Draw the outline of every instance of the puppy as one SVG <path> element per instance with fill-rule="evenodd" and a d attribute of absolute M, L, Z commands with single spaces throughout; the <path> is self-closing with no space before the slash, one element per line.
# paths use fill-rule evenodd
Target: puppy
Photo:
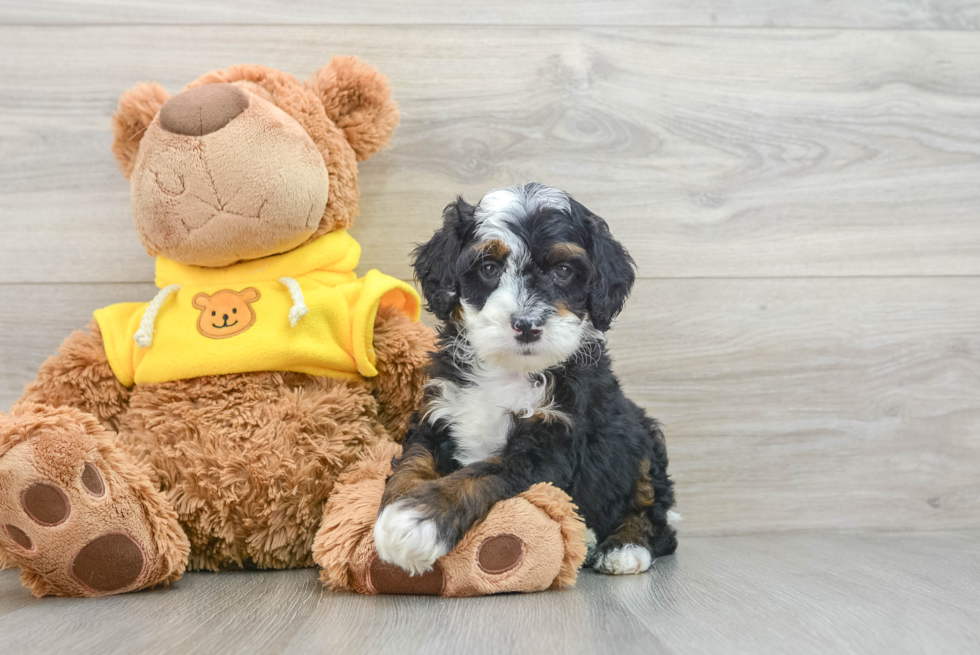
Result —
<path fill-rule="evenodd" d="M 634 263 L 624 247 L 613 238 L 605 221 L 559 190 L 537 183 L 491 191 L 474 207 L 459 198 L 445 209 L 443 227 L 415 251 L 414 269 L 429 308 L 442 322 L 438 352 L 433 354 L 423 404 L 412 420 L 401 455 L 388 479 L 373 535 L 380 558 L 417 575 L 453 549 L 467 530 L 486 515 L 496 502 L 512 497 L 538 482 L 551 482 L 570 494 L 595 539 L 587 561 L 598 571 L 617 575 L 647 571 L 653 558 L 676 550 L 676 534 L 667 521 L 673 493 L 664 438 L 656 422 L 624 396 L 611 368 L 603 336 L 623 306 L 634 282 Z"/>

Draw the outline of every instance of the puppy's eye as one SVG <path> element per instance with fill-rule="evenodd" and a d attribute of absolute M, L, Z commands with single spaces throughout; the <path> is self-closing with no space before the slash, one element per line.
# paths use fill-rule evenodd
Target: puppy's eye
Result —
<path fill-rule="evenodd" d="M 212 316 L 216 316 L 216 311 L 212 311 Z"/>
<path fill-rule="evenodd" d="M 480 265 L 480 273 L 485 279 L 492 280 L 498 278 L 502 271 L 500 264 L 494 261 L 488 261 Z"/>
<path fill-rule="evenodd" d="M 237 308 L 233 308 L 232 312 L 237 314 Z"/>
<path fill-rule="evenodd" d="M 567 281 L 572 275 L 573 271 L 571 267 L 565 264 L 560 264 L 554 268 L 552 272 L 555 279 L 562 282 Z"/>

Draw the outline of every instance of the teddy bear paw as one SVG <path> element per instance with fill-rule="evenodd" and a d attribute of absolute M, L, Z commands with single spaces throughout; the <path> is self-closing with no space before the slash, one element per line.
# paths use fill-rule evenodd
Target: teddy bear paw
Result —
<path fill-rule="evenodd" d="M 522 563 L 527 549 L 522 539 L 511 534 L 498 534 L 482 540 L 473 553 L 450 559 L 448 563 L 454 574 L 448 578 L 441 563 L 436 561 L 430 569 L 419 574 L 412 574 L 399 566 L 382 560 L 376 553 L 372 558 L 367 573 L 368 584 L 375 593 L 394 594 L 442 595 L 458 595 L 463 589 L 464 578 L 471 577 L 474 572 L 469 570 L 473 566 L 481 572 L 476 574 L 485 584 L 482 593 L 493 593 L 493 585 L 500 582 L 500 576 L 519 567 Z M 447 582 L 451 582 L 449 590 L 457 593 L 447 594 Z"/>
<path fill-rule="evenodd" d="M 23 582 L 36 595 L 98 596 L 140 589 L 178 576 L 186 559 L 186 539 L 176 523 L 176 517 L 153 507 L 153 497 L 149 508 L 141 497 L 156 493 L 139 470 L 122 460 L 123 454 L 71 421 L 71 415 L 53 410 L 0 458 L 0 558 L 21 568 Z"/>
<path fill-rule="evenodd" d="M 450 596 L 471 596 L 511 592 L 532 592 L 572 586 L 586 555 L 586 528 L 568 494 L 548 483 L 537 484 L 515 497 L 498 502 L 482 521 L 472 527 L 451 551 L 445 554 L 425 548 L 433 540 L 420 538 L 427 531 L 413 531 L 421 517 L 400 512 L 390 513 L 397 503 L 378 514 L 392 458 L 401 451 L 396 443 L 380 443 L 339 479 L 324 509 L 324 518 L 313 545 L 314 560 L 322 567 L 320 578 L 329 588 L 368 594 L 420 594 Z M 381 559 L 397 560 L 403 551 L 422 552 L 427 560 L 416 576 L 399 565 Z"/>
<path fill-rule="evenodd" d="M 539 591 L 574 582 L 574 574 L 584 557 L 584 529 L 575 519 L 564 520 L 545 511 L 535 502 L 539 500 L 532 495 L 512 498 L 498 503 L 483 521 L 472 528 L 452 551 L 438 559 L 428 571 L 414 574 L 394 564 L 382 560 L 378 553 L 385 549 L 372 547 L 366 572 L 367 593 L 471 596 L 510 592 L 528 592 Z"/>

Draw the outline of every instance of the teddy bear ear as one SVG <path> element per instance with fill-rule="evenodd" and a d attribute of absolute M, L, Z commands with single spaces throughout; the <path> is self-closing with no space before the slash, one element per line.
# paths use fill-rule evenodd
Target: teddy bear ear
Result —
<path fill-rule="evenodd" d="M 374 67 L 353 56 L 332 58 L 328 64 L 313 75 L 312 86 L 325 107 L 328 117 L 343 130 L 359 161 L 365 160 L 388 143 L 399 122 L 398 106 L 391 96 L 391 89 L 385 76 Z"/>
<path fill-rule="evenodd" d="M 141 139 L 147 128 L 170 96 L 160 85 L 155 83 L 141 83 L 125 92 L 120 98 L 117 110 L 112 117 L 112 127 L 114 138 L 111 149 L 123 174 L 128 180 L 133 170 Z"/>
<path fill-rule="evenodd" d="M 192 300 L 192 304 L 195 308 L 203 310 L 207 308 L 211 296 L 205 293 L 201 292 L 194 296 Z"/>

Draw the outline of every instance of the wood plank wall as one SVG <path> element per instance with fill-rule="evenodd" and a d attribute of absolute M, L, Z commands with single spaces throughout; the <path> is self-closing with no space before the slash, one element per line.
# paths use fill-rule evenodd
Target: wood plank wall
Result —
<path fill-rule="evenodd" d="M 129 218 L 128 189 L 109 154 L 109 118 L 120 93 L 139 81 L 156 80 L 173 92 L 206 70 L 251 61 L 306 77 L 334 54 L 358 54 L 388 74 L 404 116 L 391 148 L 362 165 L 362 212 L 354 233 L 364 246 L 362 270 L 375 267 L 407 279 L 409 250 L 434 230 L 442 207 L 458 192 L 474 202 L 489 188 L 534 179 L 565 188 L 608 221 L 639 262 L 640 281 L 609 341 L 627 391 L 665 424 L 687 535 L 821 529 L 913 530 L 980 526 L 980 48 L 978 3 L 954 0 L 704 1 L 448 2 L 156 2 L 0 2 L 0 409 L 10 406 L 42 361 L 100 305 L 152 297 L 152 262 L 141 249 Z"/>

